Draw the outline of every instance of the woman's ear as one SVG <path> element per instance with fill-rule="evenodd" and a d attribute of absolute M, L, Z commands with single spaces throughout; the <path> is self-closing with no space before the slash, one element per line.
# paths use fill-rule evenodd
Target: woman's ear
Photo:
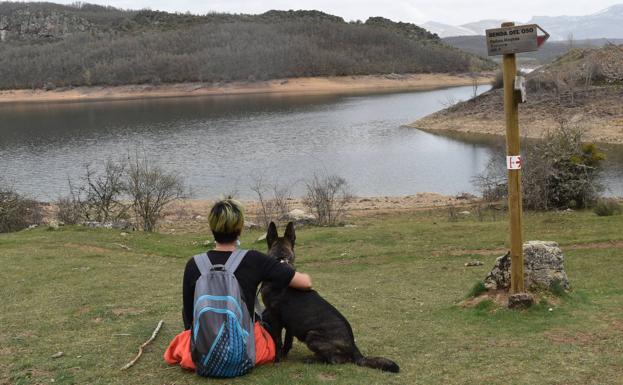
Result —
<path fill-rule="evenodd" d="M 289 240 L 292 246 L 294 246 L 296 238 L 295 231 L 294 223 L 290 221 L 287 225 L 285 232 L 284 237 Z"/>
<path fill-rule="evenodd" d="M 271 221 L 268 228 L 266 238 L 268 249 L 270 249 L 278 237 L 277 229 L 275 223 Z"/>

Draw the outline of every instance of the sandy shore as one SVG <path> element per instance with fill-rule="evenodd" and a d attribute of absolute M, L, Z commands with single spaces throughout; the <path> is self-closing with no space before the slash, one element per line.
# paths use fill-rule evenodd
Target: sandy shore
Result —
<path fill-rule="evenodd" d="M 111 87 L 82 87 L 57 89 L 52 91 L 36 90 L 10 90 L 0 91 L 0 103 L 58 102 L 69 101 L 112 100 L 176 97 L 216 95 L 269 94 L 336 94 L 345 93 L 420 90 L 429 90 L 457 86 L 472 85 L 472 78 L 466 74 L 391 74 L 387 75 L 379 75 L 282 79 L 254 82 L 208 83 L 187 83 L 160 85 L 130 85 Z M 479 74 L 479 84 L 489 83 L 492 77 L 490 73 Z"/>

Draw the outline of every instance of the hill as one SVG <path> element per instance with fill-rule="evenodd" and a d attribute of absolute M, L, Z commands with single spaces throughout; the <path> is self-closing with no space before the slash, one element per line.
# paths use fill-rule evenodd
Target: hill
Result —
<path fill-rule="evenodd" d="M 620 26 L 623 22 L 623 4 L 618 4 L 592 14 L 577 16 L 534 16 L 528 21 L 516 21 L 521 24 L 539 24 L 551 34 L 550 41 L 564 41 L 570 38 L 581 40 L 606 38 L 611 39 L 623 39 L 623 30 Z M 457 26 L 434 22 L 428 22 L 422 25 L 442 38 L 460 36 L 483 36 L 486 29 L 499 27 L 503 20 L 482 20 Z"/>
<path fill-rule="evenodd" d="M 536 66 L 549 63 L 558 57 L 563 55 L 573 48 L 590 48 L 601 47 L 609 43 L 618 44 L 623 44 L 623 38 L 619 39 L 595 39 L 564 41 L 549 41 L 541 47 L 537 51 L 518 54 L 517 57 L 520 64 L 530 66 Z M 487 57 L 487 49 L 485 36 L 456 36 L 441 39 L 446 43 L 459 49 L 468 52 L 478 55 L 482 57 Z"/>
<path fill-rule="evenodd" d="M 347 23 L 341 18 L 317 11 L 270 11 L 260 15 L 226 14 L 191 15 L 144 10 L 130 11 L 87 4 L 68 6 L 49 3 L 24 3 L 0 2 L 0 89 L 46 88 L 103 85 L 180 83 L 185 82 L 225 82 L 299 77 L 447 72 L 466 72 L 490 69 L 493 63 L 447 45 L 435 35 L 413 24 L 393 22 L 383 18 L 371 18 L 364 22 Z"/>
<path fill-rule="evenodd" d="M 585 139 L 591 141 L 623 144 L 623 63 L 623 46 L 607 45 L 603 48 L 583 49 L 574 49 L 550 64 L 542 67 L 528 75 L 528 102 L 520 105 L 520 127 L 522 136 L 537 138 L 542 137 L 547 130 L 565 123 L 582 128 L 585 132 Z M 505 135 L 505 126 L 502 89 L 495 89 L 468 101 L 460 103 L 415 122 L 410 126 L 434 132 L 454 132 Z"/>

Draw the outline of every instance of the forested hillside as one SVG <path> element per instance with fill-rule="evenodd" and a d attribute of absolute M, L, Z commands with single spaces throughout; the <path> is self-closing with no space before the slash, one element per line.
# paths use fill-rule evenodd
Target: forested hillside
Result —
<path fill-rule="evenodd" d="M 492 68 L 491 62 L 444 44 L 437 36 L 413 24 L 397 23 L 379 17 L 371 18 L 364 22 L 345 22 L 342 18 L 315 11 L 270 11 L 260 15 L 210 14 L 206 15 L 176 14 L 146 10 L 130 11 L 87 4 L 66 6 L 49 3 L 26 3 L 0 2 L 0 89 L 39 88 L 51 89 L 57 87 L 186 82 L 224 82 L 238 80 L 259 80 L 294 77 L 402 73 L 457 72 L 477 71 Z"/>

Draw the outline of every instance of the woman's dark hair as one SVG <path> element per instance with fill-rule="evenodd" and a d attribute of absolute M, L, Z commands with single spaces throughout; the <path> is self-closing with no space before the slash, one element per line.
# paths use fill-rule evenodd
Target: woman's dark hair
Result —
<path fill-rule="evenodd" d="M 240 235 L 244 225 L 244 211 L 240 203 L 230 198 L 219 201 L 215 203 L 210 212 L 208 219 L 212 233 L 216 242 L 221 243 L 230 243 L 235 241 Z"/>

